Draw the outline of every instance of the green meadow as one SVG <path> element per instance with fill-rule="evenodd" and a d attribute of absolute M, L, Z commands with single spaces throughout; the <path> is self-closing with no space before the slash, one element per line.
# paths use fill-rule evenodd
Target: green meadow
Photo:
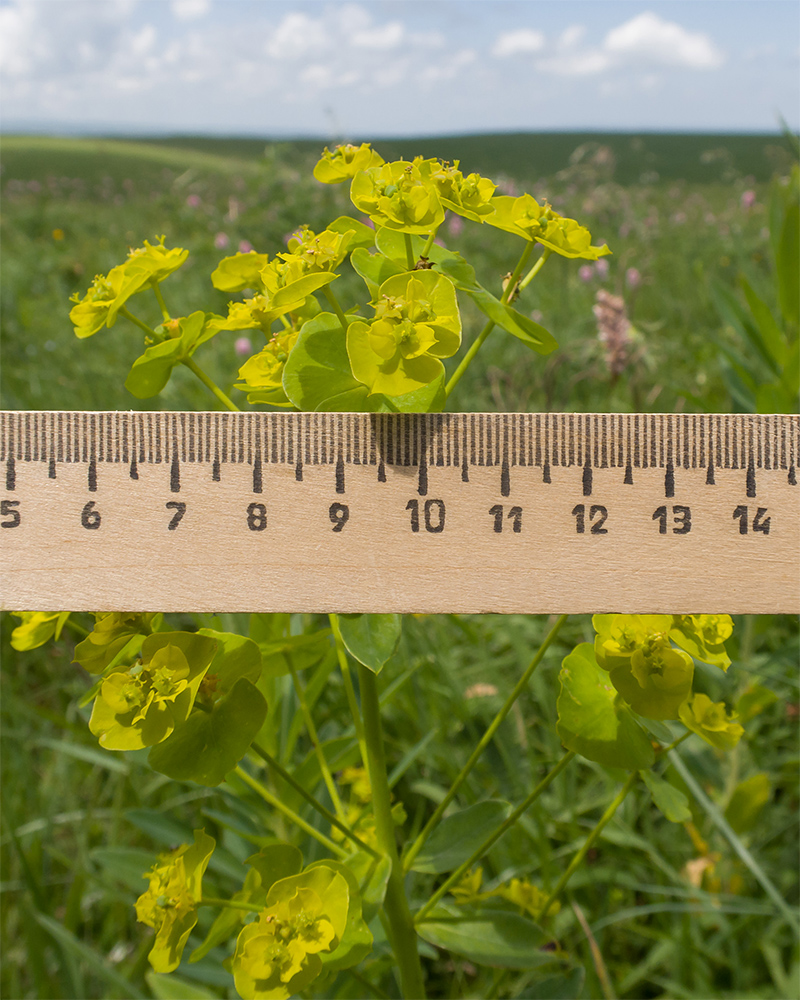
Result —
<path fill-rule="evenodd" d="M 766 380 L 764 356 L 718 303 L 726 296 L 741 300 L 740 275 L 778 313 L 769 235 L 771 186 L 789 174 L 795 155 L 790 138 L 775 136 L 541 134 L 388 140 L 374 145 L 387 158 L 439 155 L 492 177 L 506 194 L 530 192 L 586 226 L 614 252 L 596 265 L 552 257 L 517 305 L 554 334 L 560 349 L 542 358 L 511 338 L 490 338 L 447 407 L 455 410 L 722 412 L 748 409 L 748 385 Z M 765 881 L 798 913 L 798 628 L 787 615 L 737 617 L 728 674 L 707 668 L 700 681 L 709 695 L 737 706 L 747 735 L 725 756 L 695 738 L 682 745 L 682 757 L 705 795 L 699 798 L 671 768 L 668 779 L 690 798 L 692 820 L 671 824 L 655 807 L 644 786 L 635 788 L 571 882 L 555 925 L 560 943 L 587 971 L 542 983 L 527 971 L 477 968 L 425 944 L 422 953 L 433 997 L 786 1000 L 798 994 L 797 933 L 765 889 Z M 0 141 L 2 348 L 2 406 L 9 409 L 211 409 L 215 401 L 188 370 L 178 370 L 159 398 L 138 401 L 124 390 L 125 377 L 141 349 L 141 334 L 123 320 L 83 343 L 72 332 L 69 301 L 148 238 L 190 249 L 189 261 L 163 288 L 173 316 L 201 309 L 225 313 L 227 298 L 212 287 L 208 276 L 221 257 L 249 247 L 274 255 L 301 223 L 316 229 L 351 209 L 346 186 L 321 186 L 310 175 L 322 144 L 186 137 L 158 140 L 67 139 L 8 136 Z M 231 891 L 260 835 L 285 836 L 281 818 L 264 811 L 257 830 L 225 785 L 212 789 L 172 782 L 148 768 L 144 752 L 109 753 L 98 748 L 80 700 L 91 682 L 72 662 L 71 635 L 38 650 L 15 653 L 7 642 L 16 619 L 2 615 L 2 772 L 0 996 L 5 998 L 234 997 L 229 977 L 211 958 L 180 967 L 172 982 L 149 971 L 150 932 L 136 922 L 132 904 L 155 853 L 187 840 L 199 825 L 213 831 L 219 845 L 209 877 L 214 897 Z M 545 617 L 432 616 L 407 618 L 400 647 L 379 678 L 395 694 L 384 718 L 393 787 L 411 830 L 419 828 L 459 770 L 550 627 Z M 483 861 L 485 883 L 526 876 L 550 887 L 616 792 L 619 775 L 584 760 L 564 773 Z M 462 808 L 486 797 L 519 800 L 561 751 L 554 724 L 559 664 L 573 645 L 594 636 L 588 616 L 570 619 L 458 798 Z M 513 265 L 507 234 L 451 219 L 439 231 L 443 243 L 475 262 L 481 284 L 496 290 Z M 378 939 L 366 966 L 372 986 L 344 971 L 316 997 L 396 996 L 389 948 Z M 308 683 L 322 740 L 337 738 L 348 726 L 347 700 L 338 674 L 329 672 Z M 632 327 L 621 363 L 613 366 L 592 309 L 602 290 L 622 297 Z M 236 402 L 237 333 L 223 333 L 201 349 L 203 367 Z M 312 755 L 289 685 L 275 701 L 284 764 Z M 360 278 L 346 272 L 336 286 L 345 310 L 361 289 Z M 207 617 L 206 626 L 247 632 L 246 616 Z M 484 317 L 464 303 L 465 342 L 477 336 Z M 155 301 L 136 303 L 145 321 L 159 322 Z M 732 838 L 720 833 L 719 814 L 726 818 Z"/>

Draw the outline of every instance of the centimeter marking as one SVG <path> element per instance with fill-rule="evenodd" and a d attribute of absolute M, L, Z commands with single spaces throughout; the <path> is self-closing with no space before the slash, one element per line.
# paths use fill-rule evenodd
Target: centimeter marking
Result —
<path fill-rule="evenodd" d="M 22 610 L 389 612 L 548 612 L 797 613 L 800 609 L 800 491 L 796 490 L 800 421 L 797 415 L 555 414 L 456 414 L 44 412 L 0 411 L 0 471 L 6 474 L 0 517 L 3 563 L 0 606 Z"/>
<path fill-rule="evenodd" d="M 714 485 L 716 469 L 746 470 L 748 496 L 756 496 L 756 470 L 785 470 L 789 484 L 796 485 L 800 416 L 735 415 L 500 413 L 443 414 L 112 412 L 54 412 L 4 411 L 0 413 L 0 460 L 6 463 L 6 490 L 15 489 L 17 462 L 44 462 L 52 479 L 60 463 L 85 463 L 89 492 L 97 490 L 98 463 L 128 464 L 130 479 L 137 480 L 140 465 L 170 464 L 170 490 L 180 492 L 181 463 L 211 465 L 213 481 L 219 481 L 223 464 L 249 464 L 253 470 L 253 492 L 262 493 L 264 465 L 293 465 L 297 481 L 302 481 L 304 466 L 335 465 L 336 492 L 343 494 L 345 465 L 376 466 L 378 481 L 385 481 L 386 466 L 419 467 L 419 495 L 427 495 L 428 467 L 460 467 L 462 482 L 468 482 L 471 467 L 500 467 L 502 496 L 509 496 L 512 467 L 540 467 L 543 482 L 550 483 L 553 467 L 583 467 L 583 495 L 592 495 L 593 469 L 624 469 L 624 483 L 633 483 L 633 470 L 664 469 L 664 496 L 674 496 L 676 469 L 706 469 L 706 483 Z"/>

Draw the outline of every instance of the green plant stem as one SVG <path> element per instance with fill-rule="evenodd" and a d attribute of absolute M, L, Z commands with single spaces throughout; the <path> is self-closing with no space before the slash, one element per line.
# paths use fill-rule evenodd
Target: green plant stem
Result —
<path fill-rule="evenodd" d="M 415 925 L 423 922 L 425 917 L 453 885 L 457 883 L 470 868 L 488 851 L 534 802 L 576 755 L 569 750 L 524 800 L 517 806 L 503 823 L 496 829 L 464 863 L 458 867 L 436 891 L 418 912 L 415 918 Z"/>
<path fill-rule="evenodd" d="M 800 921 L 796 911 L 791 908 L 773 883 L 727 821 L 722 813 L 705 793 L 676 750 L 672 748 L 668 755 L 670 761 L 686 784 L 693 796 L 709 817 L 712 822 L 728 841 L 735 852 L 760 884 L 795 933 L 800 937 Z"/>
<path fill-rule="evenodd" d="M 192 357 L 183 358 L 182 362 L 216 397 L 227 409 L 233 412 L 240 412 L 240 408 L 231 400 L 196 363 Z"/>
<path fill-rule="evenodd" d="M 126 306 L 122 306 L 119 310 L 119 314 L 122 315 L 138 327 L 150 338 L 156 342 L 162 342 L 165 338 L 156 333 L 154 330 L 129 311 Z"/>
<path fill-rule="evenodd" d="M 391 867 L 383 909 L 389 924 L 390 937 L 398 967 L 403 997 L 424 1000 L 426 995 L 417 945 L 416 933 L 405 893 L 402 870 L 397 850 L 384 751 L 376 676 L 366 667 L 359 664 L 359 684 L 361 693 L 368 767 L 376 827 L 377 842 L 380 849 L 390 859 Z"/>
<path fill-rule="evenodd" d="M 416 261 L 413 249 L 413 242 L 411 234 L 407 233 L 404 233 L 404 239 L 408 270 L 410 271 L 414 270 Z"/>
<path fill-rule="evenodd" d="M 489 320 L 469 349 L 448 382 L 445 388 L 445 398 L 448 398 L 473 360 L 475 356 L 496 325 L 493 320 Z M 514 290 L 517 282 L 533 250 L 534 244 L 531 240 L 526 246 L 502 294 L 500 302 L 506 304 Z"/>
<path fill-rule="evenodd" d="M 408 869 L 468 775 L 519 697 L 529 682 L 530 678 L 567 619 L 568 615 L 560 615 L 523 674 L 509 695 L 504 704 L 487 729 L 443 799 L 414 842 L 404 855 L 403 861 L 405 870 Z"/>
<path fill-rule="evenodd" d="M 430 233 L 421 253 L 421 258 L 428 258 L 430 252 L 435 240 L 439 227 L 437 226 Z"/>
<path fill-rule="evenodd" d="M 327 285 L 323 287 L 323 292 L 338 318 L 344 332 L 347 333 L 348 325 L 346 316 L 330 286 Z"/>
<path fill-rule="evenodd" d="M 351 840 L 361 849 L 379 859 L 380 854 L 355 834 L 353 830 L 343 823 L 310 793 L 271 755 L 257 743 L 253 742 L 250 749 L 265 761 L 276 773 L 311 805 L 319 814 Z"/>
<path fill-rule="evenodd" d="M 538 917 L 538 922 L 543 923 L 554 902 L 576 870 L 580 865 L 604 828 L 613 817 L 635 782 L 639 772 L 633 770 L 618 794 L 612 801 L 602 816 L 572 860 L 552 891 Z"/>
<path fill-rule="evenodd" d="M 287 655 L 286 659 L 292 676 L 294 686 L 309 736 L 317 758 L 322 776 L 327 788 L 337 816 L 341 822 L 345 824 L 345 813 L 336 786 L 320 743 L 316 729 L 305 695 L 305 691 L 296 669 L 292 662 L 291 657 Z"/>
<path fill-rule="evenodd" d="M 329 619 L 334 640 L 339 664 L 342 675 L 348 702 L 352 717 L 363 765 L 367 765 L 367 751 L 364 733 L 364 727 L 358 700 L 356 696 L 346 650 L 339 626 L 338 615 L 330 614 Z"/>
<path fill-rule="evenodd" d="M 64 627 L 67 627 L 74 632 L 84 638 L 88 636 L 90 632 L 82 626 L 68 618 L 64 623 Z"/>
<path fill-rule="evenodd" d="M 523 291 L 541 269 L 546 261 L 551 256 L 552 252 L 549 248 L 544 248 L 543 254 L 536 262 L 526 276 L 519 282 L 519 291 Z"/>
<path fill-rule="evenodd" d="M 493 320 L 489 320 L 478 336 L 473 342 L 446 385 L 445 390 L 445 397 L 448 398 L 471 363 L 477 353 L 496 325 Z"/>
<path fill-rule="evenodd" d="M 197 903 L 198 906 L 214 906 L 242 910 L 259 913 L 265 908 L 263 906 L 213 897 L 203 897 Z"/>
<path fill-rule="evenodd" d="M 152 287 L 162 313 L 162 316 L 165 322 L 170 320 L 171 318 L 161 291 L 158 282 L 152 282 L 150 287 Z"/>
<path fill-rule="evenodd" d="M 258 781 L 247 773 L 241 766 L 237 765 L 233 772 L 270 805 L 285 815 L 288 819 L 315 839 L 329 850 L 340 857 L 346 857 L 348 852 L 308 823 L 290 808 L 283 803 Z"/>

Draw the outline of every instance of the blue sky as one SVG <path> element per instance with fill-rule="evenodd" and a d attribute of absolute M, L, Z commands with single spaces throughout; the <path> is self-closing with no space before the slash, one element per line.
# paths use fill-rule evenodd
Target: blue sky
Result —
<path fill-rule="evenodd" d="M 266 0 L 0 0 L 0 95 L 3 129 L 154 131 L 345 138 L 513 130 L 567 130 L 772 131 L 781 115 L 796 129 L 800 124 L 799 45 L 800 7 L 794 0 L 707 0 L 660 2 L 585 0 L 356 0 L 349 2 Z"/>

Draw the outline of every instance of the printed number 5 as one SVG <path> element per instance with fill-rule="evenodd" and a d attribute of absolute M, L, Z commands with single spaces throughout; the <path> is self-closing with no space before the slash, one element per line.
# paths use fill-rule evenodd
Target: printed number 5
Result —
<path fill-rule="evenodd" d="M 12 520 L 0 522 L 0 526 L 4 528 L 12 528 L 18 526 L 21 522 L 21 518 L 20 511 L 14 509 L 19 506 L 20 501 L 12 500 L 4 500 L 0 502 L 0 516 L 9 516 Z"/>

